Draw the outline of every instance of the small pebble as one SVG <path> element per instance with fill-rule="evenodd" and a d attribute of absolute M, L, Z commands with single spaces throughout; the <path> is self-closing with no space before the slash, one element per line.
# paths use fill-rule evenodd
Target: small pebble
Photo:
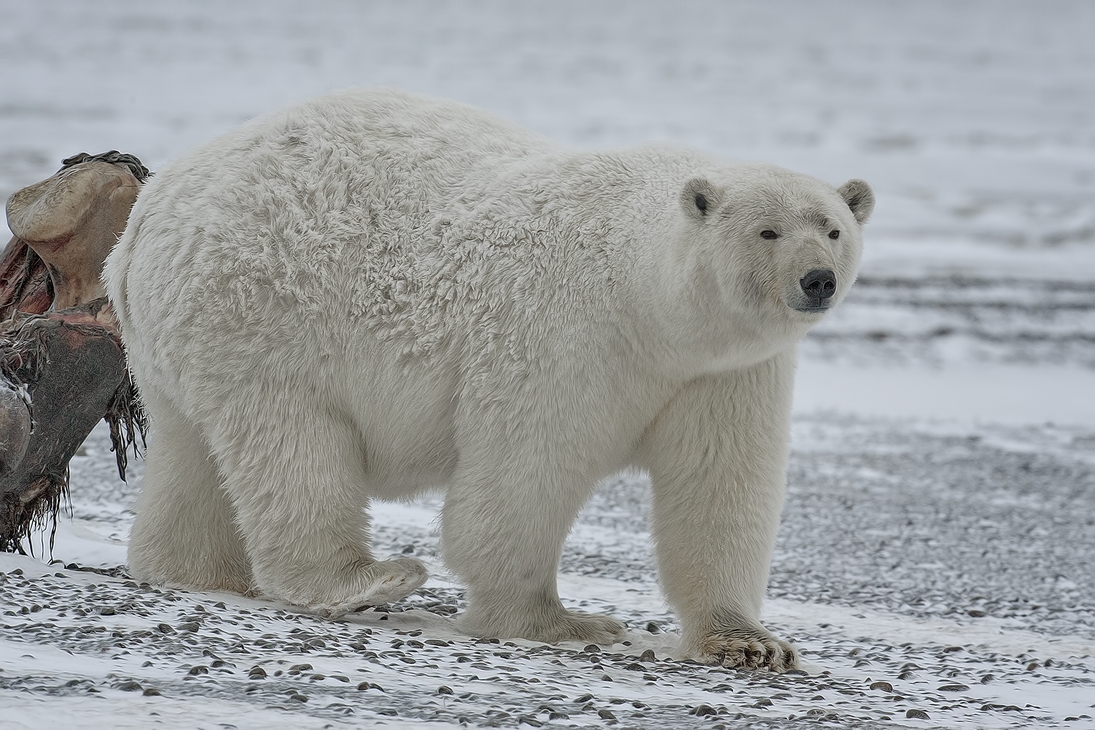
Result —
<path fill-rule="evenodd" d="M 968 690 L 970 688 L 968 686 L 960 683 L 953 683 L 949 684 L 943 685 L 938 688 L 938 691 L 947 692 L 959 692 Z"/>

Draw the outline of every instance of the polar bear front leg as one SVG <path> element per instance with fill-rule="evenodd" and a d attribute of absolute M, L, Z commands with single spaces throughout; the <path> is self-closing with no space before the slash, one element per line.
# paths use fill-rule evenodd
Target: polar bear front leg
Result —
<path fill-rule="evenodd" d="M 624 638 L 624 624 L 608 616 L 567 611 L 558 597 L 556 578 L 562 547 L 573 520 L 596 484 L 588 475 L 566 473 L 566 460 L 550 459 L 551 447 L 540 440 L 534 445 L 492 449 L 481 447 L 462 451 L 462 465 L 446 496 L 442 519 L 442 543 L 446 564 L 468 584 L 469 607 L 459 622 L 472 635 L 500 638 L 524 638 L 553 644 L 569 640 L 608 645 Z"/>
<path fill-rule="evenodd" d="M 370 543 L 364 448 L 354 424 L 333 411 L 282 401 L 290 394 L 285 389 L 275 398 L 269 389 L 259 409 L 242 406 L 234 412 L 234 421 L 216 441 L 218 461 L 226 478 L 225 486 L 239 514 L 241 531 L 259 592 L 332 618 L 357 609 L 397 601 L 421 586 L 429 576 L 424 564 L 410 557 L 378 562 L 369 548 Z"/>
<path fill-rule="evenodd" d="M 785 489 L 794 360 L 793 350 L 748 369 L 697 379 L 681 391 L 659 415 L 644 438 L 641 454 L 651 474 L 653 489 L 652 521 L 661 581 L 668 598 L 682 620 L 684 646 L 689 655 L 709 664 L 781 671 L 797 667 L 796 651 L 786 642 L 776 638 L 758 622 Z"/>

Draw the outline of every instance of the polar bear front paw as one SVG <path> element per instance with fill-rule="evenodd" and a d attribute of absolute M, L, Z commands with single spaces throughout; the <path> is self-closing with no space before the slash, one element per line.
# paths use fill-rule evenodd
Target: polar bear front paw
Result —
<path fill-rule="evenodd" d="M 428 571 L 422 562 L 413 558 L 399 558 L 394 560 L 372 562 L 362 569 L 358 578 L 356 589 L 353 595 L 333 603 L 313 605 L 309 609 L 329 618 L 334 618 L 364 607 L 381 605 L 397 601 L 407 596 L 423 584 L 429 577 Z"/>
<path fill-rule="evenodd" d="M 461 621 L 462 628 L 477 636 L 496 638 L 520 638 L 552 644 L 568 641 L 576 641 L 587 644 L 610 645 L 622 640 L 625 635 L 624 623 L 608 616 L 567 611 L 560 606 L 551 608 L 539 607 L 527 610 L 513 610 L 486 612 L 470 608 Z"/>
<path fill-rule="evenodd" d="M 699 642 L 695 654 L 697 659 L 703 663 L 730 668 L 756 669 L 782 672 L 798 668 L 798 658 L 796 650 L 787 642 L 780 640 L 761 628 L 714 629 Z"/>

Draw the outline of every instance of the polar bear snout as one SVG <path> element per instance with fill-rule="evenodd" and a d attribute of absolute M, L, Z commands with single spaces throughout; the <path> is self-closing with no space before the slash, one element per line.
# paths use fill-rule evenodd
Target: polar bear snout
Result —
<path fill-rule="evenodd" d="M 828 269 L 817 269 L 809 272 L 800 280 L 800 286 L 807 299 L 807 305 L 795 308 L 801 311 L 816 312 L 826 310 L 837 289 L 836 277 L 833 271 Z"/>

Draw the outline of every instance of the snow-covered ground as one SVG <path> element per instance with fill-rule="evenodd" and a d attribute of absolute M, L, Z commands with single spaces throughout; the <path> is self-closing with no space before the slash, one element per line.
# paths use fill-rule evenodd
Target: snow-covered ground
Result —
<path fill-rule="evenodd" d="M 0 197 L 49 176 L 69 154 L 117 149 L 139 155 L 151 169 L 256 113 L 329 89 L 386 83 L 470 102 L 575 145 L 609 147 L 662 138 L 729 156 L 770 161 L 837 183 L 854 176 L 869 179 L 879 196 L 860 279 L 847 302 L 802 346 L 789 491 L 765 612 L 770 627 L 799 644 L 808 673 L 779 676 L 712 669 L 674 660 L 676 622 L 658 593 L 646 524 L 647 489 L 642 475 L 624 475 L 604 483 L 571 535 L 561 566 L 560 590 L 568 603 L 613 612 L 632 627 L 628 643 L 602 649 L 477 642 L 455 632 L 450 618 L 464 599 L 437 559 L 436 501 L 378 506 L 378 551 L 413 554 L 429 562 L 435 578 L 400 605 L 331 623 L 238 596 L 191 594 L 137 585 L 124 576 L 125 542 L 137 480 L 118 482 L 101 429 L 72 464 L 72 518 L 61 518 L 52 565 L 31 557 L 0 555 L 0 727 L 445 727 L 461 725 L 577 727 L 1095 727 L 1095 168 L 1095 2 L 1071 2 L 634 2 L 175 2 L 0 2 Z"/>

